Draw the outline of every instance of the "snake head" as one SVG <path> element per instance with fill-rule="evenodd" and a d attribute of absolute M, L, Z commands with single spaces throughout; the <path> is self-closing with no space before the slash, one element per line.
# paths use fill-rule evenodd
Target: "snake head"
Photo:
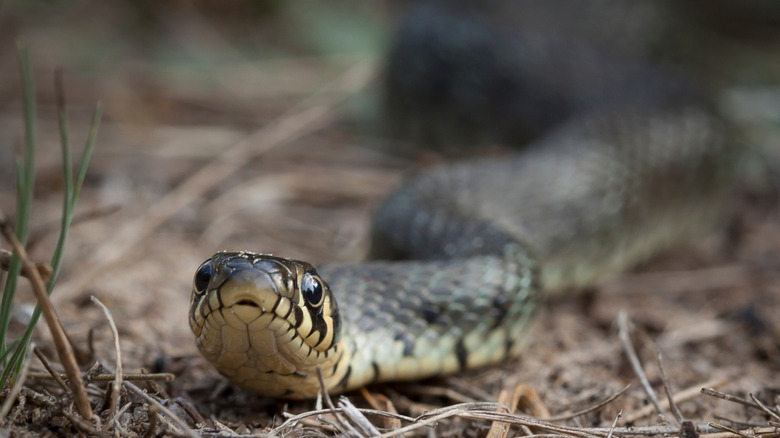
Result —
<path fill-rule="evenodd" d="M 289 396 L 292 389 L 271 379 L 282 376 L 294 382 L 296 377 L 316 376 L 315 367 L 324 369 L 337 359 L 341 322 L 337 304 L 328 286 L 310 263 L 249 252 L 219 252 L 201 264 L 194 277 L 190 309 L 190 324 L 200 350 L 217 369 L 239 385 L 261 394 Z"/>

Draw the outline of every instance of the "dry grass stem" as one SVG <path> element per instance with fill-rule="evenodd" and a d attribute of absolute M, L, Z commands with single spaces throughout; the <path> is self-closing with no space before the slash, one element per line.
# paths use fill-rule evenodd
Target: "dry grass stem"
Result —
<path fill-rule="evenodd" d="M 82 418 L 78 416 L 74 415 L 70 413 L 65 410 L 61 410 L 61 414 L 68 419 L 75 428 L 88 436 L 92 437 L 94 436 L 104 438 L 113 438 L 112 435 L 106 433 L 94 427 L 91 423 L 86 421 Z"/>
<path fill-rule="evenodd" d="M 365 388 L 361 388 L 360 392 L 363 397 L 374 410 L 379 410 L 394 414 L 399 414 L 391 400 L 382 394 L 373 394 Z M 384 423 L 386 428 L 391 429 L 401 428 L 402 424 L 399 418 L 383 418 Z"/>
<path fill-rule="evenodd" d="M 630 339 L 629 326 L 630 322 L 627 314 L 624 310 L 618 314 L 617 321 L 619 333 L 619 338 L 628 359 L 635 374 L 640 381 L 642 386 L 656 410 L 661 417 L 668 418 L 651 386 L 649 381 L 643 369 L 635 349 Z"/>
<path fill-rule="evenodd" d="M 120 427 L 118 420 L 120 414 L 115 412 L 119 399 L 122 382 L 122 377 L 123 371 L 121 353 L 119 342 L 119 336 L 117 328 L 112 315 L 108 308 L 95 296 L 91 296 L 91 301 L 99 307 L 107 319 L 114 343 L 115 361 L 115 379 L 113 380 L 111 393 L 110 397 L 109 408 L 114 421 L 117 427 Z"/>
<path fill-rule="evenodd" d="M 519 408 L 520 400 L 527 388 L 527 385 L 517 385 L 512 393 L 505 389 L 502 389 L 497 399 L 497 402 L 503 405 L 507 406 L 507 408 L 499 408 L 500 410 L 504 410 L 510 413 L 514 412 Z M 506 438 L 510 428 L 509 424 L 500 421 L 496 421 L 491 424 L 490 430 L 488 431 L 487 438 Z"/>
<path fill-rule="evenodd" d="M 748 435 L 738 430 L 718 423 L 710 422 L 709 425 L 714 428 L 717 429 L 737 435 L 746 438 L 754 438 L 750 435 Z"/>
<path fill-rule="evenodd" d="M 16 238 L 8 222 L 7 215 L 0 209 L 0 231 L 11 244 L 22 262 L 23 270 L 27 272 L 43 315 L 51 332 L 59 358 L 69 378 L 69 386 L 73 393 L 77 408 L 81 417 L 87 421 L 92 421 L 92 409 L 89 403 L 84 385 L 80 378 L 80 373 L 74 353 L 59 319 L 45 290 L 44 283 L 35 265 L 31 263 L 25 249 Z"/>
<path fill-rule="evenodd" d="M 359 411 L 346 397 L 339 397 L 338 405 L 347 417 L 351 419 L 353 423 L 357 425 L 365 436 L 372 436 L 380 434 L 379 430 L 366 418 L 364 414 Z"/>
<path fill-rule="evenodd" d="M 342 432 L 347 431 L 357 434 L 357 432 L 351 426 L 337 411 L 327 390 L 321 368 L 317 367 L 317 375 L 320 385 L 320 397 L 322 398 L 317 400 L 323 400 L 326 404 L 332 414 L 341 427 Z"/>
<path fill-rule="evenodd" d="M 334 412 L 341 412 L 341 408 L 336 408 L 335 410 L 327 409 L 314 410 L 297 415 L 291 416 L 283 423 L 270 431 L 270 435 L 281 435 L 298 424 L 311 417 L 316 417 L 325 414 L 330 414 Z M 395 414 L 381 410 L 365 409 L 359 409 L 360 412 L 364 414 L 373 415 L 385 418 L 395 419 L 400 421 L 409 422 L 414 422 L 415 418 L 410 417 L 398 414 Z"/>
<path fill-rule="evenodd" d="M 737 403 L 749 407 L 756 409 L 761 410 L 761 407 L 749 401 L 742 398 L 721 392 L 714 389 L 710 384 L 700 389 L 700 393 L 722 399 L 727 401 Z"/>
<path fill-rule="evenodd" d="M 763 403 L 752 393 L 750 393 L 749 396 L 760 408 L 763 411 L 772 418 L 776 420 L 776 421 L 780 421 L 780 415 L 774 410 L 767 406 Z"/>
<path fill-rule="evenodd" d="M 120 380 L 135 381 L 172 381 L 175 377 L 175 375 L 170 373 L 123 373 Z M 101 373 L 89 377 L 89 381 L 95 382 L 112 381 L 117 379 L 116 373 Z M 30 379 L 36 379 L 40 380 L 55 379 L 53 375 L 46 373 L 30 373 L 28 377 Z M 61 379 L 67 379 L 67 375 L 59 373 L 55 375 Z"/>
<path fill-rule="evenodd" d="M 186 423 L 180 418 L 157 400 L 147 394 L 137 386 L 125 380 L 122 383 L 124 387 L 157 408 L 158 412 L 162 413 L 176 425 L 180 430 L 176 431 L 175 429 L 170 432 L 175 432 L 182 436 L 185 436 L 193 438 L 197 437 L 196 432 L 190 429 Z M 167 423 L 166 419 L 161 417 L 160 419 Z"/>
<path fill-rule="evenodd" d="M 43 263 L 35 263 L 34 265 L 40 276 L 44 281 L 48 281 L 53 271 L 50 265 Z M 11 260 L 12 252 L 8 251 L 9 250 L 0 249 L 0 270 L 7 271 Z M 29 278 L 26 270 L 21 273 L 24 276 Z"/>
<path fill-rule="evenodd" d="M 553 422 L 564 421 L 578 417 L 600 409 L 617 399 L 627 391 L 632 386 L 629 384 L 619 391 L 606 399 L 592 406 L 579 411 L 577 411 L 570 413 L 565 413 L 545 418 L 543 420 Z"/>
<path fill-rule="evenodd" d="M 462 393 L 455 389 L 446 387 L 409 384 L 404 385 L 404 389 L 410 393 L 420 396 L 441 397 L 448 399 L 456 403 L 469 403 L 479 401 Z"/>
<path fill-rule="evenodd" d="M 657 353 L 657 359 L 663 382 L 665 394 L 667 398 L 668 405 L 672 413 L 673 418 L 678 426 L 682 424 L 684 420 L 682 414 L 676 405 L 673 397 L 669 380 L 664 367 L 663 362 L 662 354 L 659 350 Z"/>
<path fill-rule="evenodd" d="M 673 396 L 673 400 L 676 404 L 693 399 L 703 393 L 707 388 L 724 386 L 728 381 L 724 379 L 714 379 L 709 381 L 694 385 L 679 392 Z M 625 422 L 632 423 L 641 418 L 647 417 L 652 414 L 655 408 L 651 405 L 648 405 L 640 409 L 630 413 L 625 416 Z M 661 406 L 666 406 L 663 402 Z"/>
<path fill-rule="evenodd" d="M 37 347 L 33 346 L 32 350 L 36 356 L 40 361 L 48 373 L 47 377 L 54 379 L 59 386 L 65 391 L 68 391 L 68 388 L 61 375 L 54 370 L 48 360 L 42 352 Z M 31 378 L 33 373 L 29 373 L 28 377 Z"/>
<path fill-rule="evenodd" d="M 617 414 L 610 428 L 609 435 L 608 433 L 607 438 L 612 438 L 612 436 L 614 432 L 615 427 L 616 427 L 618 422 L 622 416 L 622 410 L 617 413 Z"/>

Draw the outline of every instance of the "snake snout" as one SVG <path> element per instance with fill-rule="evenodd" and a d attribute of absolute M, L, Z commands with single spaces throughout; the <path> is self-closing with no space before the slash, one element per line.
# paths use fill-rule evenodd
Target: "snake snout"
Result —
<path fill-rule="evenodd" d="M 260 313 L 266 313 L 272 310 L 280 298 L 278 288 L 270 278 L 265 273 L 254 270 L 235 270 L 228 277 L 219 288 L 220 300 L 223 307 L 230 307 L 241 306 L 253 308 Z"/>

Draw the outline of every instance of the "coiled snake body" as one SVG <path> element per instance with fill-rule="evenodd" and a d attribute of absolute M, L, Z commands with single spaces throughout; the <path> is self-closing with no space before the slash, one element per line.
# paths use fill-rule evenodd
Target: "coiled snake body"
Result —
<path fill-rule="evenodd" d="M 189 320 L 200 351 L 218 370 L 242 388 L 264 395 L 291 398 L 314 397 L 319 390 L 318 367 L 330 392 L 341 392 L 379 381 L 421 379 L 490 364 L 518 354 L 536 302 L 542 294 L 588 286 L 604 275 L 624 269 L 680 240 L 705 232 L 720 222 L 731 183 L 737 151 L 726 124 L 697 98 L 675 90 L 624 102 L 593 107 L 563 123 L 517 155 L 436 167 L 411 179 L 389 197 L 376 214 L 374 239 L 377 256 L 408 259 L 313 267 L 305 262 L 247 252 L 221 252 L 204 262 L 195 274 Z"/>

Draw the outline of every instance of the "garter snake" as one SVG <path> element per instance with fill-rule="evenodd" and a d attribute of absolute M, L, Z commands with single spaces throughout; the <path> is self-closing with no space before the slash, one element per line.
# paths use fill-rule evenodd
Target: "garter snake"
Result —
<path fill-rule="evenodd" d="M 520 352 L 534 306 L 542 294 L 589 286 L 601 276 L 624 269 L 679 241 L 708 231 L 720 222 L 729 190 L 735 151 L 727 125 L 705 106 L 694 104 L 597 111 L 569 122 L 517 155 L 445 165 L 422 172 L 394 192 L 380 208 L 375 219 L 374 242 L 378 257 L 400 257 L 411 260 L 381 261 L 314 267 L 306 262 L 249 252 L 219 252 L 200 265 L 194 278 L 189 320 L 201 353 L 224 375 L 242 388 L 264 395 L 289 398 L 314 397 L 319 389 L 318 367 L 330 392 L 342 392 L 374 382 L 419 379 L 495 363 Z"/>
<path fill-rule="evenodd" d="M 263 395 L 291 398 L 314 397 L 319 389 L 318 368 L 329 392 L 342 392 L 374 382 L 421 379 L 494 363 L 520 353 L 536 303 L 543 295 L 588 287 L 606 275 L 621 271 L 677 243 L 716 228 L 723 220 L 741 151 L 729 124 L 718 115 L 705 87 L 676 70 L 666 71 L 674 59 L 690 60 L 695 43 L 658 30 L 686 28 L 668 17 L 655 2 L 455 2 L 419 1 L 402 23 L 388 60 L 385 82 L 390 106 L 402 125 L 436 147 L 484 140 L 525 145 L 516 153 L 429 168 L 412 177 L 387 197 L 375 215 L 370 262 L 317 266 L 305 262 L 250 252 L 218 252 L 202 264 L 194 276 L 189 321 L 201 353 L 236 385 Z"/>

